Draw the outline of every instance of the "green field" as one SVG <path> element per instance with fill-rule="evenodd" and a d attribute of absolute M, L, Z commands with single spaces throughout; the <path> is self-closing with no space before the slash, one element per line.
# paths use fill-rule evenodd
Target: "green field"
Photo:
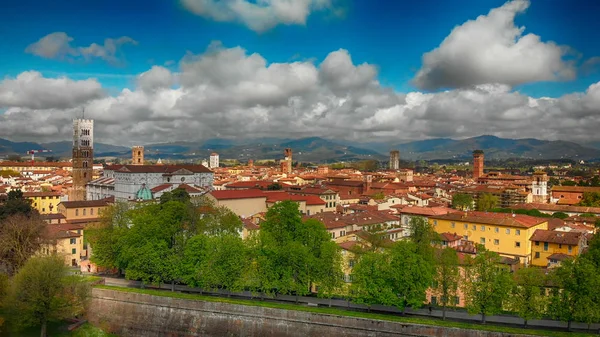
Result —
<path fill-rule="evenodd" d="M 324 314 L 364 318 L 409 323 L 478 330 L 500 332 L 512 334 L 524 334 L 541 336 L 560 337 L 572 337 L 597 336 L 596 334 L 565 332 L 536 329 L 526 329 L 501 326 L 486 324 L 486 325 L 448 321 L 444 321 L 436 319 L 409 317 L 352 311 L 334 308 L 320 307 L 311 307 L 300 305 L 281 303 L 266 302 L 257 300 L 246 300 L 215 297 L 147 289 L 124 288 L 120 287 L 99 285 L 98 288 L 127 292 L 139 293 L 151 295 L 176 298 L 194 300 L 256 306 L 282 309 L 303 311 Z"/>

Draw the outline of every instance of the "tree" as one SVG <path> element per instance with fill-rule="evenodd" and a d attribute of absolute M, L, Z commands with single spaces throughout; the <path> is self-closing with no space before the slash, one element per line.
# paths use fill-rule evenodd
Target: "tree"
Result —
<path fill-rule="evenodd" d="M 8 284 L 8 275 L 1 273 L 0 274 L 0 313 L 3 312 L 3 307 L 6 300 L 6 296 L 8 291 L 9 282 Z M 0 333 L 2 330 L 2 326 L 4 322 L 4 318 L 0 315 Z"/>
<path fill-rule="evenodd" d="M 467 211 L 473 208 L 473 199 L 471 195 L 464 193 L 458 193 L 453 195 L 452 200 L 452 207 L 456 209 L 463 210 Z"/>
<path fill-rule="evenodd" d="M 226 289 L 230 291 L 237 291 L 244 288 L 241 282 L 246 261 L 240 258 L 246 256 L 246 247 L 243 241 L 239 236 L 229 234 L 225 234 L 220 236 L 207 237 L 204 242 L 204 247 L 203 257 L 196 272 L 197 276 L 196 284 L 204 288 L 213 289 Z"/>
<path fill-rule="evenodd" d="M 530 320 L 540 318 L 544 312 L 546 304 L 546 297 L 544 292 L 545 280 L 545 273 L 540 269 L 535 267 L 529 266 L 516 271 L 514 275 L 514 282 L 509 301 L 509 306 L 511 310 L 524 320 L 525 328 Z"/>
<path fill-rule="evenodd" d="M 418 216 L 413 216 L 410 220 L 409 224 L 410 228 L 410 240 L 416 245 L 417 253 L 423 257 L 427 261 L 433 263 L 434 259 L 434 248 L 431 244 L 439 241 L 439 235 L 435 232 L 433 228 L 426 218 Z"/>
<path fill-rule="evenodd" d="M 496 208 L 499 202 L 499 198 L 489 193 L 482 193 L 477 200 L 477 210 L 480 211 L 488 211 L 494 208 Z"/>
<path fill-rule="evenodd" d="M 353 301 L 357 303 L 367 305 L 369 309 L 373 304 L 390 305 L 398 305 L 398 297 L 394 290 L 390 277 L 391 273 L 390 254 L 386 252 L 369 252 L 360 256 L 352 271 L 352 283 L 350 289 Z"/>
<path fill-rule="evenodd" d="M 434 280 L 434 286 L 432 290 L 439 298 L 439 302 L 442 307 L 442 319 L 445 320 L 446 316 L 446 308 L 450 305 L 456 304 L 454 300 L 457 296 L 460 277 L 458 256 L 456 250 L 448 247 L 444 249 L 436 251 L 436 270 Z"/>
<path fill-rule="evenodd" d="M 281 190 L 282 188 L 282 186 L 278 183 L 273 183 L 267 186 L 267 190 Z"/>
<path fill-rule="evenodd" d="M 553 318 L 567 322 L 569 332 L 571 329 L 571 325 L 572 321 L 578 321 L 590 324 L 594 322 L 600 321 L 600 294 L 597 292 L 600 287 L 600 276 L 598 270 L 590 259 L 586 258 L 581 258 L 574 260 L 567 260 L 562 262 L 560 267 L 556 268 L 551 275 L 552 283 L 556 286 L 552 289 L 550 299 L 549 312 Z"/>
<path fill-rule="evenodd" d="M 124 263 L 120 258 L 123 245 L 131 223 L 131 211 L 128 203 L 119 201 L 104 209 L 101 214 L 99 223 L 90 225 L 85 232 L 86 239 L 91 250 L 92 250 L 91 259 L 98 266 L 111 269 L 116 267 L 120 270 L 125 267 Z"/>
<path fill-rule="evenodd" d="M 80 276 L 70 275 L 69 270 L 66 266 L 62 257 L 55 255 L 32 257 L 14 277 L 7 302 L 16 327 L 41 326 L 41 337 L 46 337 L 46 326 L 49 321 L 58 321 L 84 313 L 89 292 L 89 286 Z"/>
<path fill-rule="evenodd" d="M 553 218 L 564 219 L 569 217 L 569 215 L 563 212 L 556 212 L 552 214 L 552 216 Z"/>
<path fill-rule="evenodd" d="M 484 249 L 480 246 L 476 256 L 466 270 L 463 284 L 467 310 L 473 314 L 481 314 L 483 325 L 486 321 L 486 315 L 492 315 L 501 312 L 512 287 L 512 280 L 508 271 L 500 265 L 500 258 L 498 254 Z"/>
<path fill-rule="evenodd" d="M 16 214 L 22 214 L 28 216 L 38 212 L 32 208 L 30 201 L 25 199 L 21 190 L 13 190 L 8 193 L 6 202 L 0 205 L 0 221 L 5 218 L 11 215 Z"/>
<path fill-rule="evenodd" d="M 398 296 L 397 306 L 404 311 L 407 306 L 417 308 L 423 305 L 426 298 L 426 291 L 432 283 L 434 272 L 433 262 L 431 257 L 423 254 L 428 254 L 428 252 L 420 251 L 420 247 L 416 243 L 408 241 L 401 241 L 394 243 L 390 250 L 390 265 L 389 276 L 393 291 Z"/>
<path fill-rule="evenodd" d="M 191 199 L 189 193 L 182 188 L 178 188 L 170 192 L 166 192 L 161 195 L 160 200 L 160 204 L 164 204 L 170 201 L 175 201 L 183 203 L 188 203 Z"/>
<path fill-rule="evenodd" d="M 575 186 L 578 184 L 575 181 L 571 180 L 564 180 L 566 181 L 562 181 L 561 186 Z"/>
<path fill-rule="evenodd" d="M 39 215 L 35 214 L 28 216 L 21 214 L 13 214 L 0 221 L 0 267 L 5 266 L 9 274 L 13 274 L 21 267 L 22 267 L 29 258 L 39 251 L 43 244 L 47 242 L 46 237 L 46 225 Z"/>

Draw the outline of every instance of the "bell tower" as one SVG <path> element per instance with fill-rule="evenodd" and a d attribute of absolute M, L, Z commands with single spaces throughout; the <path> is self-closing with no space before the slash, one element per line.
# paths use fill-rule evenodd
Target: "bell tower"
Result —
<path fill-rule="evenodd" d="M 92 180 L 93 172 L 93 133 L 94 121 L 90 119 L 75 119 L 73 122 L 73 139 L 72 162 L 73 167 L 72 174 L 72 181 L 73 185 L 69 200 L 72 201 L 77 201 L 86 200 L 86 184 Z"/>

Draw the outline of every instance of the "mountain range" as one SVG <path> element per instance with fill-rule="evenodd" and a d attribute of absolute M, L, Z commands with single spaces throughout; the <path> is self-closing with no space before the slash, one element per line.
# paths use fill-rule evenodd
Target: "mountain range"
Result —
<path fill-rule="evenodd" d="M 268 138 L 237 140 L 215 138 L 199 142 L 180 142 L 149 144 L 145 145 L 146 157 L 150 159 L 162 158 L 180 160 L 205 159 L 213 152 L 219 153 L 221 159 L 236 159 L 244 163 L 247 159 L 262 160 L 277 160 L 283 158 L 283 148 L 292 147 L 294 161 L 309 162 L 326 162 L 353 161 L 367 159 L 386 161 L 390 150 L 399 150 L 402 160 L 469 160 L 474 149 L 484 150 L 486 159 L 505 159 L 512 158 L 535 159 L 555 159 L 600 160 L 600 144 L 591 143 L 583 145 L 566 141 L 552 141 L 533 139 L 509 139 L 485 135 L 460 140 L 441 138 L 407 142 L 366 142 L 362 143 L 313 137 L 297 139 Z M 41 149 L 52 150 L 51 157 L 70 158 L 72 142 L 62 141 L 49 143 L 15 142 L 0 138 L 0 156 L 7 156 L 13 154 L 25 155 L 28 150 Z M 94 143 L 95 158 L 110 157 L 130 158 L 130 148 L 102 143 Z"/>

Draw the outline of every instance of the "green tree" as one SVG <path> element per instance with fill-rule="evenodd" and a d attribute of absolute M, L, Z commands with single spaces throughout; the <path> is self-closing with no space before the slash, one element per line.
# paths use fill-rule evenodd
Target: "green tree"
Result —
<path fill-rule="evenodd" d="M 93 224 L 86 228 L 85 234 L 88 245 L 92 252 L 90 260 L 99 266 L 110 269 L 116 268 L 120 270 L 126 266 L 120 258 L 121 252 L 132 221 L 131 217 L 132 213 L 129 204 L 125 202 L 118 201 L 104 209 L 100 215 L 100 220 L 97 224 Z"/>
<path fill-rule="evenodd" d="M 442 306 L 442 319 L 445 320 L 446 316 L 446 307 L 456 304 L 454 300 L 458 293 L 458 288 L 460 279 L 459 262 L 456 250 L 448 247 L 436 251 L 436 270 L 434 280 L 434 286 L 432 292 L 438 296 L 440 305 Z"/>
<path fill-rule="evenodd" d="M 569 215 L 563 212 L 556 212 L 552 214 L 552 216 L 553 218 L 564 219 L 569 217 Z"/>
<path fill-rule="evenodd" d="M 267 186 L 267 190 L 281 190 L 282 188 L 282 186 L 278 183 L 273 183 Z"/>
<path fill-rule="evenodd" d="M 216 206 L 214 202 L 204 197 L 196 199 L 192 199 L 190 219 L 189 224 L 189 231 L 196 233 L 203 233 L 210 236 L 216 235 L 227 234 L 237 235 L 242 232 L 243 224 L 239 216 L 238 216 L 228 208 L 223 206 Z"/>
<path fill-rule="evenodd" d="M 352 271 L 352 283 L 350 289 L 351 296 L 354 302 L 367 305 L 369 309 L 373 304 L 390 305 L 398 305 L 398 296 L 395 292 L 390 276 L 392 274 L 390 253 L 385 252 L 369 252 L 360 256 Z"/>
<path fill-rule="evenodd" d="M 164 204 L 170 201 L 175 201 L 188 204 L 187 203 L 191 200 L 189 193 L 182 188 L 177 188 L 172 191 L 163 193 L 160 198 L 160 204 Z"/>
<path fill-rule="evenodd" d="M 1 273 L 0 274 L 0 312 L 1 314 L 3 312 L 3 308 L 5 303 L 9 285 L 8 280 L 8 275 Z M 4 321 L 4 317 L 0 315 L 0 333 L 2 332 L 2 328 Z"/>
<path fill-rule="evenodd" d="M 17 214 L 21 214 L 27 216 L 37 213 L 32 207 L 30 201 L 24 198 L 21 190 L 13 190 L 8 193 L 6 202 L 4 204 L 0 204 L 0 221 L 11 215 Z"/>
<path fill-rule="evenodd" d="M 486 321 L 486 315 L 492 315 L 501 312 L 504 305 L 510 293 L 512 286 L 512 280 L 509 272 L 500 265 L 500 258 L 498 254 L 479 247 L 478 251 L 471 264 L 467 267 L 463 284 L 467 310 L 473 314 L 481 314 L 483 325 Z"/>
<path fill-rule="evenodd" d="M 65 265 L 63 257 L 54 255 L 49 256 L 33 256 L 14 277 L 7 301 L 12 319 L 16 327 L 41 326 L 40 336 L 45 337 L 48 321 L 58 321 L 84 313 L 89 293 L 89 286 L 80 276 L 70 275 L 69 269 Z"/>
<path fill-rule="evenodd" d="M 494 208 L 496 208 L 499 202 L 499 198 L 489 193 L 483 193 L 481 194 L 480 194 L 477 200 L 476 206 L 478 211 L 488 211 Z"/>
<path fill-rule="evenodd" d="M 434 259 L 434 247 L 431 245 L 439 241 L 439 235 L 434 230 L 432 226 L 425 217 L 415 216 L 409 220 L 410 234 L 410 240 L 416 245 L 417 253 L 423 257 L 427 261 L 433 263 Z"/>
<path fill-rule="evenodd" d="M 472 209 L 473 207 L 473 199 L 471 195 L 464 193 L 457 193 L 453 195 L 452 200 L 452 207 L 455 209 L 463 210 L 467 211 Z"/>
<path fill-rule="evenodd" d="M 550 299 L 549 312 L 553 318 L 567 322 L 569 332 L 571 329 L 571 322 L 578 321 L 590 324 L 600 320 L 600 295 L 598 291 L 600 288 L 600 276 L 598 270 L 590 259 L 584 258 L 580 258 L 575 260 L 567 260 L 562 262 L 560 267 L 556 268 L 551 275 L 552 283 L 556 286 L 552 289 Z"/>
<path fill-rule="evenodd" d="M 24 265 L 29 258 L 38 252 L 44 243 L 47 243 L 46 234 L 46 224 L 36 212 L 28 216 L 26 215 L 17 213 L 9 216 L 0 221 L 0 267 L 4 266 L 11 275 Z"/>
<path fill-rule="evenodd" d="M 430 256 L 424 255 L 417 244 L 409 241 L 401 241 L 394 243 L 390 250 L 390 265 L 389 276 L 393 291 L 398 296 L 397 306 L 404 311 L 407 306 L 415 308 L 422 306 L 426 298 L 426 291 L 432 283 L 434 272 L 434 266 Z"/>
<path fill-rule="evenodd" d="M 545 280 L 545 273 L 539 268 L 530 266 L 515 271 L 513 288 L 509 300 L 509 306 L 511 310 L 524 320 L 525 328 L 530 320 L 540 318 L 544 312 L 546 305 L 547 299 L 544 292 Z"/>
<path fill-rule="evenodd" d="M 575 181 L 571 180 L 566 180 L 561 182 L 561 186 L 575 186 L 578 184 Z"/>
<path fill-rule="evenodd" d="M 243 289 L 242 277 L 247 261 L 241 258 L 246 256 L 246 246 L 240 237 L 229 234 L 218 236 L 206 237 L 204 244 L 204 253 L 199 267 L 197 284 L 208 289 L 226 289 L 230 291 L 237 291 Z"/>

